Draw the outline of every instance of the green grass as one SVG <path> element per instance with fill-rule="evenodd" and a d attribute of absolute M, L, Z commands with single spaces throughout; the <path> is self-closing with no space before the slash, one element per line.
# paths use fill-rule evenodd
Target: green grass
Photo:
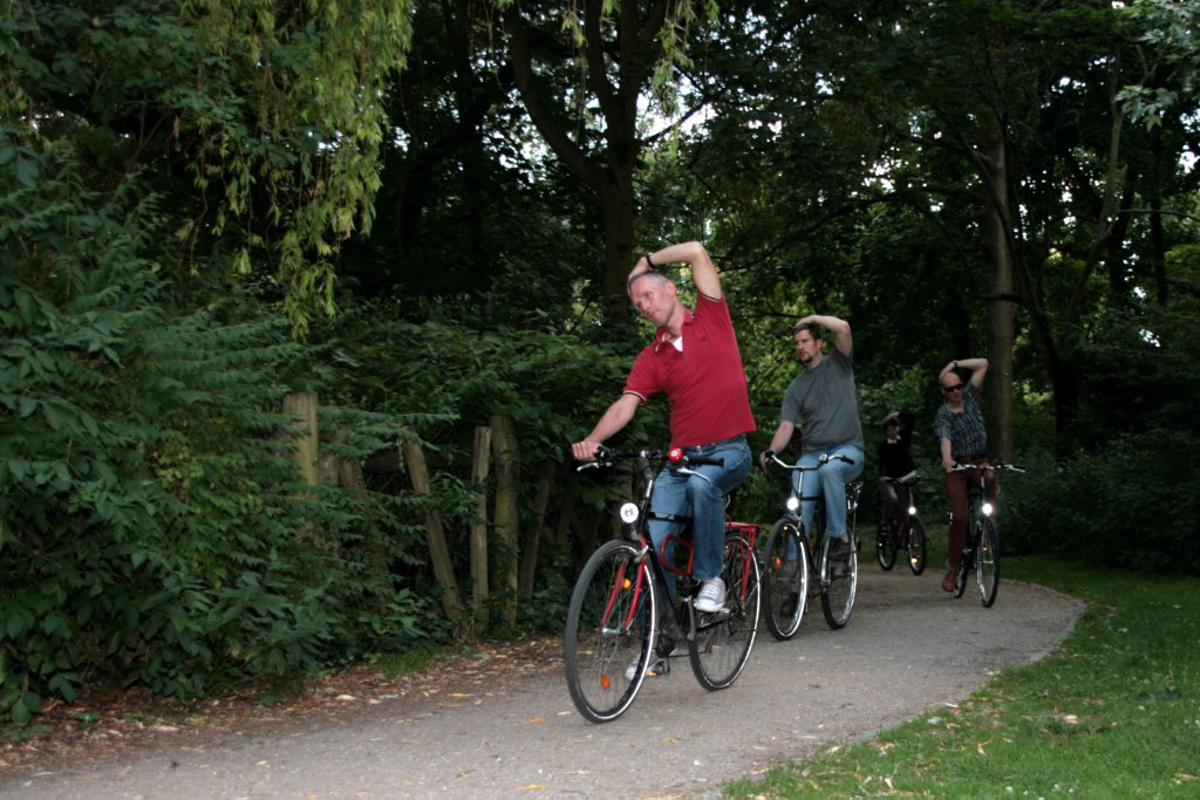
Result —
<path fill-rule="evenodd" d="M 1086 600 L 1090 606 L 1062 647 L 1036 664 L 1008 669 L 956 708 L 944 708 L 893 729 L 864 744 L 831 749 L 825 756 L 797 765 L 772 770 L 759 780 L 735 782 L 726 787 L 726 796 L 737 798 L 1193 798 L 1200 797 L 1200 579 L 1098 570 L 1045 557 L 1007 559 L 1004 577 L 1047 585 Z"/>

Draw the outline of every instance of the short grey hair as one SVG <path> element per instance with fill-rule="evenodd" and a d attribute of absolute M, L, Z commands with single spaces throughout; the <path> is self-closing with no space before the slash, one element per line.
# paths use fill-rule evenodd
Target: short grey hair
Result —
<path fill-rule="evenodd" d="M 669 278 L 662 273 L 653 270 L 649 270 L 644 272 L 631 275 L 627 280 L 626 291 L 629 292 L 636 281 L 644 277 L 649 277 L 656 280 L 661 286 L 671 282 Z"/>

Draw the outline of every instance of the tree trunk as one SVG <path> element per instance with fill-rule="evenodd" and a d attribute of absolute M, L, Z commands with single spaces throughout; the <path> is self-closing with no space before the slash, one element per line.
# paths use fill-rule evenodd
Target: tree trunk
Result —
<path fill-rule="evenodd" d="M 442 591 L 442 605 L 447 618 L 454 623 L 461 621 L 463 609 L 448 547 L 446 541 L 440 512 L 431 504 L 426 512 L 426 536 L 435 576 Z M 426 461 L 422 450 L 416 441 L 404 439 L 401 445 L 415 493 L 418 497 L 431 498 L 431 485 Z"/>
<path fill-rule="evenodd" d="M 1011 460 L 1014 450 L 1013 401 L 1013 360 L 1015 304 L 1014 265 L 1008 226 L 1008 180 L 1005 144 L 1001 136 L 984 147 L 984 160 L 988 164 L 982 229 L 988 269 L 988 284 L 986 294 L 986 311 L 989 367 L 988 374 L 990 422 L 989 429 L 989 449 L 1003 460 Z"/>
<path fill-rule="evenodd" d="M 569 123 L 575 116 L 566 97 L 540 78 L 534 59 L 553 51 L 535 44 L 547 36 L 556 37 L 562 33 L 538 26 L 543 18 L 525 17 L 520 3 L 509 4 L 503 18 L 515 83 L 531 119 L 543 139 L 565 167 L 588 187 L 599 205 L 604 220 L 605 246 L 601 286 L 605 313 L 616 320 L 631 316 L 624 283 L 632 266 L 634 205 L 633 173 L 641 143 L 636 130 L 638 101 L 652 76 L 655 65 L 654 42 L 667 10 L 667 2 L 659 0 L 645 5 L 633 2 L 619 4 L 612 19 L 604 4 L 595 1 L 582 4 L 582 30 L 586 40 L 579 49 L 584 67 L 584 81 L 603 121 L 603 148 L 598 147 Z"/>
<path fill-rule="evenodd" d="M 496 586 L 504 591 L 502 601 L 505 619 L 509 625 L 515 625 L 517 616 L 519 540 L 519 501 L 520 477 L 518 443 L 512 419 L 502 416 L 493 416 L 491 420 L 493 454 L 496 461 L 495 533 L 499 554 L 496 564 Z"/>
<path fill-rule="evenodd" d="M 473 583 L 472 594 L 472 608 L 475 620 L 476 633 L 486 629 L 488 618 L 487 600 L 489 588 L 488 573 L 488 497 L 487 484 L 490 468 L 490 456 L 492 431 L 490 427 L 476 426 L 475 433 L 471 477 L 472 488 L 476 493 L 475 515 L 470 529 L 470 564 Z"/>
<path fill-rule="evenodd" d="M 613 175 L 614 179 L 609 189 L 601 193 L 601 202 L 604 221 L 605 238 L 603 287 L 605 314 L 611 319 L 624 319 L 631 315 L 631 306 L 626 290 L 626 282 L 633 265 L 633 236 L 634 218 L 633 159 L 620 159 L 609 153 L 609 173 Z"/>

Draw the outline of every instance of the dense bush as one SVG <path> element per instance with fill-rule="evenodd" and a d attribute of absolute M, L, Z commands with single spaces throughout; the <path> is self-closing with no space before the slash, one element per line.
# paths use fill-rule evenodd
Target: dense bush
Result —
<path fill-rule="evenodd" d="M 301 487 L 279 408 L 302 359 L 283 322 L 269 313 L 249 324 L 211 310 L 172 309 L 160 289 L 149 242 L 160 240 L 153 203 L 116 195 L 107 203 L 72 183 L 69 154 L 21 151 L 5 160 L 0 216 L 0 648 L 0 712 L 21 723 L 38 711 L 47 695 L 69 699 L 83 682 L 111 681 L 185 699 L 249 679 L 286 679 L 376 646 L 430 634 L 424 601 L 395 579 L 391 564 L 406 558 L 413 535 L 404 498 Z M 363 452 L 396 445 L 403 418 L 347 410 L 343 447 Z"/>
<path fill-rule="evenodd" d="M 1048 449 L 1030 451 L 1021 458 L 1031 473 L 1006 483 L 1005 542 L 1019 551 L 1052 551 L 1107 566 L 1198 574 L 1200 570 L 1200 554 L 1194 546 L 1200 505 L 1194 488 L 1200 483 L 1200 469 L 1194 457 L 1200 443 L 1195 423 L 1200 407 L 1194 388 L 1200 384 L 1200 339 L 1193 334 L 1200 325 L 1200 313 L 1181 302 L 1170 312 L 1157 308 L 1113 313 L 1101 320 L 1080 355 L 1085 382 L 1079 417 L 1073 432 L 1075 446 L 1064 455 L 1052 456 Z"/>

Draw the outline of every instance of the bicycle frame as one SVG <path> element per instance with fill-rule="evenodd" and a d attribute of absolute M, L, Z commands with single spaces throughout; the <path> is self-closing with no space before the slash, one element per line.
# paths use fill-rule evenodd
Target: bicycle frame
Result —
<path fill-rule="evenodd" d="M 670 470 L 707 479 L 703 474 L 687 468 L 689 464 L 720 464 L 716 459 L 661 451 L 612 452 L 606 448 L 596 454 L 602 459 L 596 466 L 609 466 L 616 461 L 637 461 L 644 481 L 641 498 L 621 504 L 622 534 L 601 544 L 585 564 L 571 597 L 564 646 L 568 687 L 579 712 L 592 723 L 615 720 L 630 706 L 654 664 L 670 655 L 678 642 L 687 641 L 689 661 L 700 685 L 711 691 L 727 688 L 736 680 L 748 662 L 761 614 L 760 577 L 755 545 L 759 527 L 753 524 L 725 522 L 721 574 L 727 584 L 725 604 L 710 610 L 698 610 L 692 600 L 702 583 L 691 576 L 693 541 L 681 532 L 667 535 L 655 549 L 649 523 L 658 519 L 690 528 L 691 516 L 654 514 L 651 505 L 659 464 L 670 463 Z M 668 604 L 673 613 L 660 613 L 659 598 L 672 598 L 672 580 L 681 574 L 685 580 Z M 681 566 L 666 557 L 671 545 L 686 548 Z"/>
<path fill-rule="evenodd" d="M 790 493 L 784 505 L 786 515 L 797 524 L 806 546 L 817 550 L 817 578 L 823 586 L 829 583 L 827 556 L 829 545 L 829 539 L 823 526 L 819 539 L 813 537 L 812 531 L 808 530 L 802 523 L 802 501 L 809 500 L 820 504 L 814 511 L 814 521 L 825 502 L 823 494 L 804 496 L 805 477 L 807 473 L 815 472 L 831 460 L 838 459 L 853 462 L 843 456 L 831 456 L 823 453 L 815 466 L 802 466 L 798 464 L 788 464 L 780 459 L 777 454 L 772 454 L 771 459 L 776 465 L 790 472 L 798 473 L 799 477 L 795 482 L 789 481 Z M 848 533 L 854 533 L 856 515 L 862 482 L 857 479 L 846 483 L 847 525 Z"/>
<path fill-rule="evenodd" d="M 990 608 L 995 600 L 1000 579 L 999 533 L 995 520 L 996 505 L 988 498 L 988 473 L 992 474 L 994 482 L 996 472 L 1003 471 L 1023 473 L 1024 469 L 999 462 L 995 464 L 957 464 L 949 471 L 954 472 L 974 471 L 977 479 L 968 483 L 968 495 L 967 528 L 961 552 L 958 572 L 955 581 L 954 595 L 957 599 L 964 593 L 968 575 L 973 569 L 976 573 L 983 605 Z M 987 554 L 987 558 L 976 563 L 981 551 Z"/>

